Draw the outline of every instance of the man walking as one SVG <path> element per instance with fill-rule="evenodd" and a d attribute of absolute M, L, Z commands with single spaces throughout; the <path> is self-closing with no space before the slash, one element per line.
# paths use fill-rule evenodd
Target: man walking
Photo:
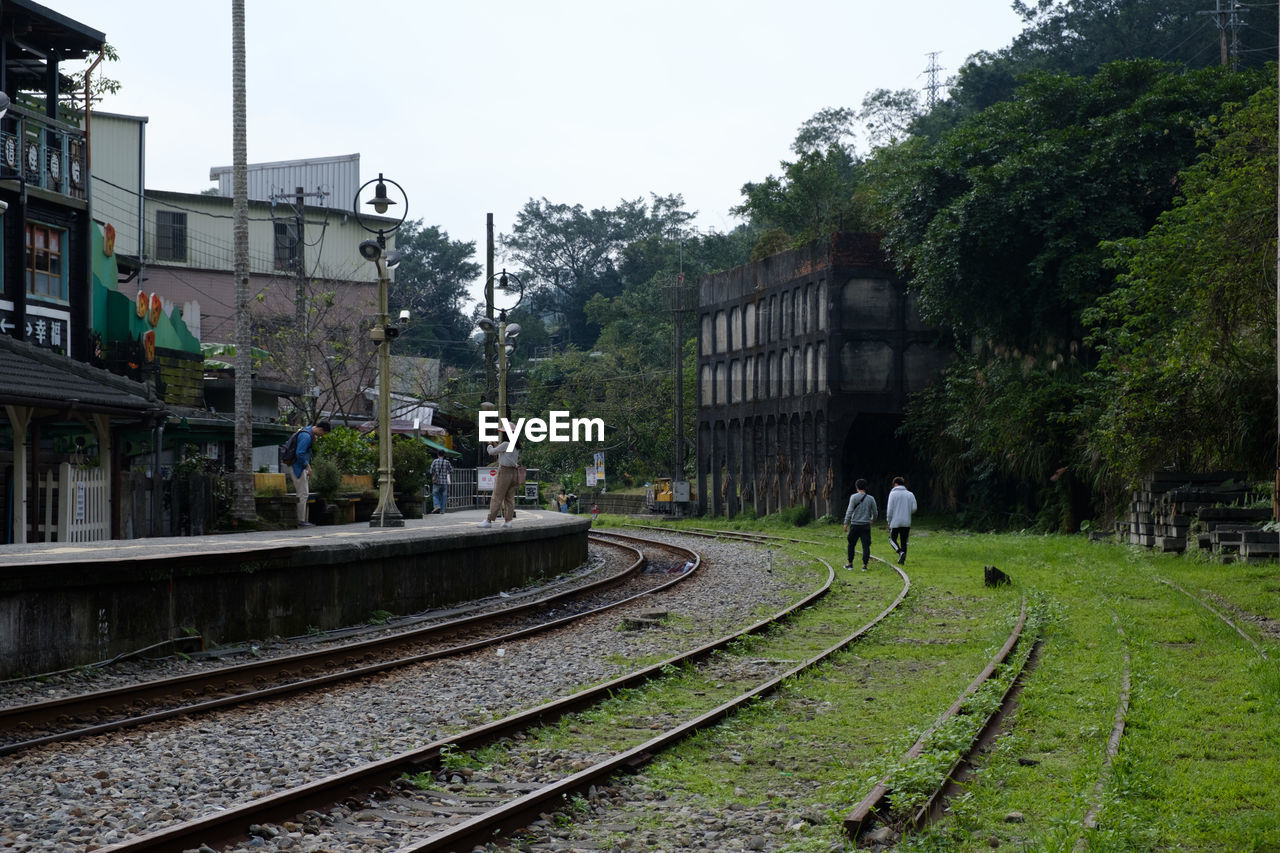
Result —
<path fill-rule="evenodd" d="M 331 428 L 329 422 L 322 421 L 311 427 L 305 427 L 298 431 L 294 460 L 289 471 L 293 481 L 298 500 L 297 514 L 298 528 L 315 526 L 307 520 L 307 506 L 309 495 L 309 478 L 311 471 L 311 461 L 313 453 L 314 440 L 327 434 Z"/>
<path fill-rule="evenodd" d="M 893 486 L 888 496 L 886 508 L 886 519 L 890 532 L 889 536 L 891 545 L 899 555 L 898 564 L 905 564 L 912 516 L 917 509 L 917 502 L 913 493 L 906 488 L 904 478 L 898 475 L 893 480 Z"/>
<path fill-rule="evenodd" d="M 433 514 L 444 514 L 447 508 L 447 502 L 448 488 L 451 482 L 452 466 L 446 457 L 443 450 L 438 450 L 436 456 L 430 467 L 432 483 Z"/>
<path fill-rule="evenodd" d="M 870 556 L 869 552 L 871 524 L 877 517 L 877 507 L 875 499 L 866 492 L 867 480 L 860 478 L 855 483 L 856 492 L 851 496 L 844 520 L 844 529 L 847 534 L 847 557 L 846 570 L 852 570 L 857 542 L 862 543 L 862 570 L 867 571 Z"/>

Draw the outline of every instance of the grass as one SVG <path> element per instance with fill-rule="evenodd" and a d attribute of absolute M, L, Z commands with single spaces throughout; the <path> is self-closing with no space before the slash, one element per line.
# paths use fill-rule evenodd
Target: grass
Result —
<path fill-rule="evenodd" d="M 1092 803 L 1119 700 L 1127 652 L 1131 689 L 1127 726 L 1110 779 L 1102 792 L 1099 826 L 1086 837 L 1091 850 L 1280 850 L 1280 819 L 1275 792 L 1280 789 L 1280 645 L 1263 630 L 1280 616 L 1280 579 L 1275 565 L 1218 564 L 1197 556 L 1164 555 L 1120 545 L 1090 543 L 1083 537 L 969 534 L 923 527 L 914 530 L 909 564 L 913 592 L 898 614 L 836 660 L 653 763 L 635 784 L 714 812 L 739 804 L 779 802 L 814 824 L 783 848 L 792 851 L 826 850 L 839 843 L 842 817 L 979 671 L 1007 635 L 1022 593 L 1036 601 L 1044 642 L 1038 666 L 1027 680 L 1017 713 L 943 821 L 899 844 L 902 850 L 1071 850 L 1086 833 L 1080 823 Z M 852 607 L 872 613 L 893 597 L 894 575 L 881 571 L 844 573 L 828 601 L 798 619 L 796 624 L 845 626 Z M 949 732 L 943 731 L 935 752 L 908 768 L 898 768 L 903 799 L 925 786 L 946 762 Z M 785 546 L 793 556 L 802 547 L 843 563 L 844 541 L 839 527 L 815 522 L 792 533 L 825 546 Z M 1200 596 L 1260 641 L 1272 659 L 1266 660 L 1216 616 L 1160 579 Z M 993 563 L 1013 577 L 1013 587 L 990 591 L 981 585 L 981 567 Z M 775 532 L 781 529 L 769 521 L 718 525 Z M 875 530 L 872 553 L 888 552 L 885 531 Z M 662 812 L 632 817 L 649 826 L 662 821 Z M 690 525 L 718 526 L 700 519 Z"/>

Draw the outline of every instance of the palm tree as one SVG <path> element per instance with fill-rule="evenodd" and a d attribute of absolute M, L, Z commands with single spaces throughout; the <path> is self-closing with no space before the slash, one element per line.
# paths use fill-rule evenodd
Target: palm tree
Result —
<path fill-rule="evenodd" d="M 238 521 L 252 521 L 257 517 L 253 494 L 252 459 L 252 325 L 249 309 L 249 250 L 247 170 L 245 0 L 232 0 L 233 74 L 233 233 L 236 326 L 235 331 L 235 458 L 233 516 Z"/>

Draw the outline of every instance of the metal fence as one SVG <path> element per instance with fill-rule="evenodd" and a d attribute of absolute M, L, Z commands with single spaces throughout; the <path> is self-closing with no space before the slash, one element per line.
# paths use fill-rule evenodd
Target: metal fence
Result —
<path fill-rule="evenodd" d="M 452 472 L 447 501 L 448 510 L 488 507 L 492 493 L 491 490 L 480 490 L 477 486 L 477 468 L 459 468 L 455 467 Z M 536 505 L 539 501 L 539 470 L 530 468 L 527 472 L 527 476 L 523 494 L 517 491 L 517 505 Z M 430 490 L 428 486 L 427 495 L 430 500 Z"/>

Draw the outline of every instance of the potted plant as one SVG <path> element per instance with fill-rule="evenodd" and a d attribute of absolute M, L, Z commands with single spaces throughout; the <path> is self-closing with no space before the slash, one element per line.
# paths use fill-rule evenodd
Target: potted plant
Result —
<path fill-rule="evenodd" d="M 392 452 L 393 460 L 393 474 L 397 507 L 405 518 L 422 518 L 425 500 L 425 489 L 430 479 L 430 468 L 434 455 L 430 448 L 419 439 L 408 437 L 393 438 Z"/>
<path fill-rule="evenodd" d="M 336 463 L 331 460 L 317 456 L 311 460 L 310 488 L 317 495 L 320 518 L 330 524 L 342 520 L 336 504 L 341 483 L 341 473 Z"/>
<path fill-rule="evenodd" d="M 331 432 L 317 439 L 317 457 L 334 461 L 340 473 L 340 490 L 345 493 L 358 493 L 374 488 L 374 473 L 377 467 L 377 449 L 368 436 L 351 427 L 337 426 Z"/>

